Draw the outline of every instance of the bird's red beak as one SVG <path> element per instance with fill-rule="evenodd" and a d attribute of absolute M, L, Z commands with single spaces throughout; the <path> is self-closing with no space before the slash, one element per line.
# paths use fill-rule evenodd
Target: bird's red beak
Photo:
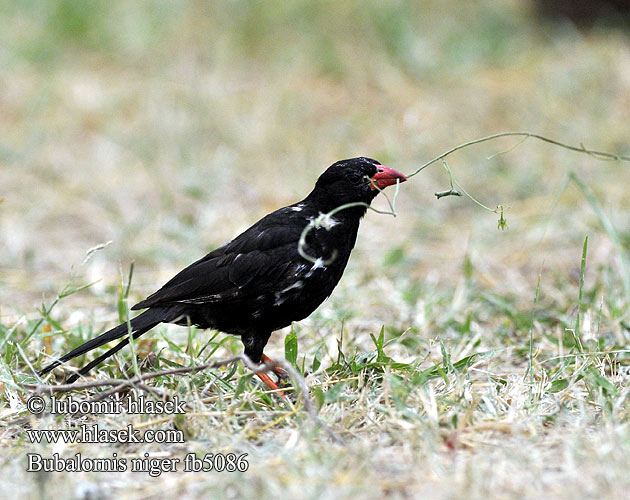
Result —
<path fill-rule="evenodd" d="M 407 179 L 405 175 L 391 168 L 385 166 L 379 165 L 377 173 L 370 179 L 372 188 L 373 190 L 377 188 L 382 189 L 388 186 L 396 184 L 397 181 L 401 182 L 405 182 Z"/>

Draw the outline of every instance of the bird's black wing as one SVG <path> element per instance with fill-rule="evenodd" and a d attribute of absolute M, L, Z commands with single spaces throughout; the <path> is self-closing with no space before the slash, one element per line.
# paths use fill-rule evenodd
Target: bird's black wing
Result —
<path fill-rule="evenodd" d="M 234 239 L 189 266 L 176 275 L 159 290 L 132 307 L 133 310 L 141 309 L 175 302 L 197 304 L 239 300 L 274 289 L 280 278 L 289 275 L 302 261 L 297 249 L 300 236 L 308 221 L 305 217 L 289 207 L 285 207 L 265 217 Z"/>

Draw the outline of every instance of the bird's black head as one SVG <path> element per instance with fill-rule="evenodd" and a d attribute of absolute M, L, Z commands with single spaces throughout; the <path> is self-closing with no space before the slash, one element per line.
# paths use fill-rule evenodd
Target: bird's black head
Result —
<path fill-rule="evenodd" d="M 403 174 L 393 169 L 383 166 L 376 160 L 365 157 L 358 157 L 339 161 L 331 165 L 318 179 L 314 189 L 310 196 L 315 198 L 323 204 L 320 210 L 331 210 L 346 203 L 361 202 L 369 204 L 379 192 L 379 190 L 394 184 L 398 181 L 403 182 L 407 180 Z"/>

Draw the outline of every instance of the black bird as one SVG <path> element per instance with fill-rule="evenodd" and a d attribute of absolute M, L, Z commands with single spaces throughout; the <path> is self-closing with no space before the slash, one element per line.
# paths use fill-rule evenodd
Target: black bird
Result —
<path fill-rule="evenodd" d="M 129 321 L 133 337 L 138 338 L 159 323 L 191 324 L 241 336 L 245 353 L 254 362 L 271 361 L 262 352 L 272 332 L 310 315 L 331 293 L 341 278 L 356 240 L 360 220 L 365 214 L 368 206 L 382 188 L 407 180 L 404 175 L 369 158 L 360 157 L 336 162 L 319 177 L 313 190 L 305 199 L 295 204 L 279 209 L 264 217 L 237 237 L 181 271 L 156 292 L 134 306 L 132 310 L 147 309 Z M 129 343 L 128 323 L 123 323 L 76 348 L 42 369 L 40 375 L 48 373 L 60 364 L 121 337 L 125 337 L 122 341 L 71 376 L 66 382 L 71 383 Z M 361 203 L 337 212 L 312 228 L 300 244 L 304 228 L 314 220 L 340 206 L 357 202 Z M 278 389 L 269 375 L 262 373 L 258 377 L 270 388 Z"/>

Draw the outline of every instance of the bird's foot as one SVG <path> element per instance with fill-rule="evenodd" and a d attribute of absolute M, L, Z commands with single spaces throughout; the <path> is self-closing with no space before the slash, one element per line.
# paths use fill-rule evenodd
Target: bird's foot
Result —
<path fill-rule="evenodd" d="M 256 374 L 263 383 L 270 389 L 274 391 L 279 391 L 276 393 L 285 398 L 287 398 L 283 391 L 280 390 L 280 388 L 272 379 L 267 373 L 262 372 Z"/>
<path fill-rule="evenodd" d="M 280 387 L 273 380 L 267 372 L 261 372 L 256 374 L 262 382 L 269 388 L 272 390 L 279 391 L 278 394 L 285 398 L 287 397 L 284 392 L 280 391 Z M 288 380 L 288 376 L 287 371 L 277 366 L 271 370 L 278 376 L 278 382 Z M 272 359 L 267 356 L 263 354 L 261 360 L 262 363 L 275 363 Z"/>
<path fill-rule="evenodd" d="M 277 376 L 280 382 L 281 381 L 286 381 L 290 378 L 286 370 L 279 366 L 275 366 L 272 370 Z M 265 363 L 274 363 L 274 361 L 270 358 L 264 354 L 263 354 L 261 358 L 262 362 Z"/>

